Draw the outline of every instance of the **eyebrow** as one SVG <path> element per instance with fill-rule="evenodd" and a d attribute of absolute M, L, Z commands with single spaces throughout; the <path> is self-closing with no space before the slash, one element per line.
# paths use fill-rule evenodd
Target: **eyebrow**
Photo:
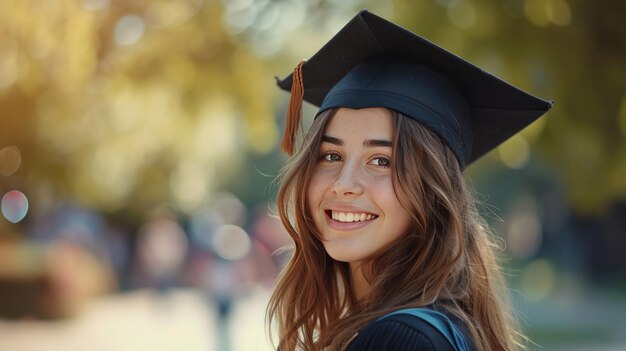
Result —
<path fill-rule="evenodd" d="M 388 140 L 372 139 L 367 139 L 363 141 L 363 147 L 392 147 L 392 142 Z M 322 142 L 325 142 L 340 146 L 344 146 L 344 141 L 338 138 L 326 135 L 322 135 Z"/>

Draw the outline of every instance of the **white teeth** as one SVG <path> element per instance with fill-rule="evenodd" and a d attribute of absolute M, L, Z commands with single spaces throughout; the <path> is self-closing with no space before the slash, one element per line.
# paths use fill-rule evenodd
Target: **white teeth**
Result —
<path fill-rule="evenodd" d="M 331 211 L 331 219 L 341 222 L 347 222 L 347 223 L 351 222 L 366 221 L 376 217 L 372 215 L 364 213 L 355 213 L 345 212 Z"/>

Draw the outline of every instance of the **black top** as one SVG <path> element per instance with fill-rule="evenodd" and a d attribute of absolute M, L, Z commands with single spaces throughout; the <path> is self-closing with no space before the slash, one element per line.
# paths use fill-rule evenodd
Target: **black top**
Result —
<path fill-rule="evenodd" d="M 406 314 L 397 314 L 373 322 L 361 330 L 349 346 L 347 351 L 378 351 L 382 350 L 393 351 L 405 351 L 409 350 L 422 351 L 454 351 L 453 347 L 441 333 L 428 323 L 417 317 Z M 467 329 L 463 326 L 455 319 L 448 315 L 464 336 L 466 342 L 471 350 L 475 350 Z"/>

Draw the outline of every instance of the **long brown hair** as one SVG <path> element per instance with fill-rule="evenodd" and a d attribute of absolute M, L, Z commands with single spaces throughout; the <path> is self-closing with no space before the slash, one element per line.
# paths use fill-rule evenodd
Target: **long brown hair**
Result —
<path fill-rule="evenodd" d="M 518 333 L 509 309 L 508 295 L 497 259 L 498 249 L 481 217 L 477 213 L 475 202 L 466 184 L 454 154 L 433 132 L 406 116 L 393 111 L 393 185 L 399 200 L 412 216 L 412 223 L 406 234 L 366 265 L 363 273 L 371 286 L 370 295 L 357 301 L 352 285 L 349 264 L 333 260 L 325 251 L 310 214 L 305 194 L 318 159 L 322 135 L 335 110 L 329 110 L 319 115 L 303 139 L 301 146 L 283 168 L 278 179 L 282 181 L 278 196 L 278 214 L 294 242 L 292 256 L 280 276 L 267 310 L 271 335 L 272 323 L 277 322 L 279 351 L 306 350 L 344 350 L 354 335 L 368 323 L 385 314 L 400 308 L 434 305 L 451 313 L 465 323 L 478 350 L 495 351 L 521 349 L 523 337 Z"/>

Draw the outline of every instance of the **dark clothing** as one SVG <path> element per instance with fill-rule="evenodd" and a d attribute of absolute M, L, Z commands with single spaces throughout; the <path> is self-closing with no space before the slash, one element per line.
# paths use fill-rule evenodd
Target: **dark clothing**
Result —
<path fill-rule="evenodd" d="M 453 347 L 441 333 L 428 323 L 421 319 L 411 315 L 403 314 L 399 314 L 390 316 L 381 320 L 374 321 L 361 330 L 349 346 L 347 351 L 378 351 L 382 350 L 393 351 L 406 351 L 410 350 L 423 351 L 454 351 Z M 463 335 L 466 342 L 472 351 L 475 349 L 468 331 L 459 321 L 448 314 L 448 316 L 455 324 Z"/>

